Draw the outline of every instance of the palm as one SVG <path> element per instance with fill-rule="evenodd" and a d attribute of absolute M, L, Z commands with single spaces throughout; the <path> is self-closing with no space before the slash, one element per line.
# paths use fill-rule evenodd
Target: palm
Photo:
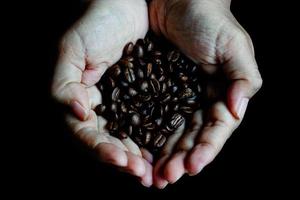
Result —
<path fill-rule="evenodd" d="M 117 167 L 141 178 L 142 183 L 146 185 L 151 184 L 151 166 L 146 160 L 142 158 L 142 153 L 135 143 L 133 143 L 130 139 L 120 140 L 114 137 L 110 136 L 105 128 L 106 120 L 100 116 L 97 116 L 93 110 L 97 105 L 101 103 L 101 93 L 95 85 L 108 67 L 113 65 L 121 56 L 123 47 L 130 41 L 134 42 L 138 39 L 144 37 L 148 28 L 148 21 L 147 6 L 145 2 L 132 0 L 104 0 L 100 1 L 92 1 L 87 13 L 69 30 L 63 38 L 61 48 L 61 54 L 58 62 L 53 85 L 54 97 L 70 105 L 75 113 L 67 116 L 67 121 L 76 136 L 84 143 L 93 149 L 99 157 L 101 161 L 111 164 Z"/>

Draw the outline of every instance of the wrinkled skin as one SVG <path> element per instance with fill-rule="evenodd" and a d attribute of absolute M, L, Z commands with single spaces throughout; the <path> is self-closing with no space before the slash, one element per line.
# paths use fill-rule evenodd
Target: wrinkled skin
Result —
<path fill-rule="evenodd" d="M 209 163 L 213 160 L 231 134 L 241 121 L 245 113 L 248 101 L 260 87 L 262 82 L 256 65 L 252 43 L 249 37 L 232 15 L 229 9 L 230 0 L 153 0 L 149 7 L 150 13 L 148 20 L 148 9 L 144 0 L 90 0 L 91 4 L 85 15 L 77 21 L 63 37 L 61 43 L 60 53 L 53 81 L 52 93 L 57 100 L 71 107 L 73 111 L 67 117 L 67 121 L 76 136 L 94 151 L 101 161 L 137 177 L 143 185 L 148 186 L 154 185 L 159 188 L 163 188 L 169 183 L 174 183 L 185 173 L 196 175 Z M 101 94 L 95 86 L 107 68 L 117 61 L 121 56 L 123 47 L 130 41 L 134 42 L 139 38 L 143 38 L 148 30 L 149 20 L 151 29 L 158 34 L 162 34 L 180 48 L 180 50 L 201 66 L 208 74 L 212 74 L 218 69 L 223 70 L 227 79 L 231 82 L 226 94 L 225 101 L 220 100 L 214 103 L 207 114 L 200 110 L 195 113 L 191 127 L 180 127 L 168 141 L 163 150 L 158 162 L 153 163 L 152 155 L 144 149 L 140 149 L 131 139 L 120 140 L 109 135 L 104 126 L 106 122 L 104 118 L 96 115 L 92 108 L 101 103 Z"/>

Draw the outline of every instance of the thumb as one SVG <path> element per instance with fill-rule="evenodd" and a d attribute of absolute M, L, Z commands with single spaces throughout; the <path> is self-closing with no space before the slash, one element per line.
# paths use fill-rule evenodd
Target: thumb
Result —
<path fill-rule="evenodd" d="M 253 46 L 251 40 L 247 34 L 242 33 L 241 37 L 237 37 L 237 39 L 233 40 L 229 47 L 232 56 L 226 62 L 223 67 L 228 79 L 231 83 L 228 89 L 227 94 L 227 103 L 229 108 L 231 112 L 235 118 L 240 119 L 243 117 L 247 107 L 249 99 L 259 90 L 262 85 L 262 79 L 260 74 L 258 68 L 254 55 Z"/>
<path fill-rule="evenodd" d="M 62 41 L 60 47 L 60 53 L 54 75 L 52 87 L 52 94 L 55 99 L 60 102 L 66 105 L 70 106 L 74 113 L 79 119 L 84 120 L 89 116 L 90 107 L 89 98 L 87 90 L 86 85 L 82 83 L 82 78 L 86 63 L 85 62 L 85 56 L 82 44 L 77 34 L 68 34 Z"/>

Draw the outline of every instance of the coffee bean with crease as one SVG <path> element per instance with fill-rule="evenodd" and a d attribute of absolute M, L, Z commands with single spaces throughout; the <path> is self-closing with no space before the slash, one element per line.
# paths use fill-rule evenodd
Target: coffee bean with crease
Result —
<path fill-rule="evenodd" d="M 173 46 L 166 41 L 158 40 L 153 34 L 148 33 L 145 39 L 138 39 L 134 45 L 131 41 L 124 47 L 123 54 L 119 61 L 107 69 L 100 80 L 96 85 L 102 95 L 102 103 L 95 108 L 96 114 L 104 117 L 108 122 L 106 127 L 111 135 L 122 140 L 129 137 L 140 147 L 146 148 L 153 153 L 158 152 L 164 145 L 172 134 L 183 124 L 190 119 L 195 111 L 202 108 L 202 93 L 206 86 L 203 86 L 201 68 L 194 63 Z"/>

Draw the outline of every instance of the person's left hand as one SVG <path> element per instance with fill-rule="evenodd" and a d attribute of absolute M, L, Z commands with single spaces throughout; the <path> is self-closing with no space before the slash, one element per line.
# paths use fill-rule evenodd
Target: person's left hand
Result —
<path fill-rule="evenodd" d="M 192 175 L 196 175 L 208 164 L 214 159 L 234 130 L 237 128 L 244 116 L 249 99 L 258 91 L 262 84 L 262 80 L 255 60 L 253 46 L 249 36 L 236 20 L 230 11 L 230 0 L 153 0 L 150 6 L 150 21 L 151 27 L 157 34 L 162 34 L 173 43 L 178 46 L 181 51 L 202 67 L 203 71 L 210 75 L 220 71 L 224 74 L 221 79 L 227 79 L 229 85 L 224 94 L 216 101 L 212 102 L 208 112 L 196 111 L 191 127 L 187 127 L 187 131 L 172 135 L 164 147 L 161 157 L 154 167 L 153 179 L 156 186 L 163 189 L 168 183 L 174 183 L 185 173 Z"/>

